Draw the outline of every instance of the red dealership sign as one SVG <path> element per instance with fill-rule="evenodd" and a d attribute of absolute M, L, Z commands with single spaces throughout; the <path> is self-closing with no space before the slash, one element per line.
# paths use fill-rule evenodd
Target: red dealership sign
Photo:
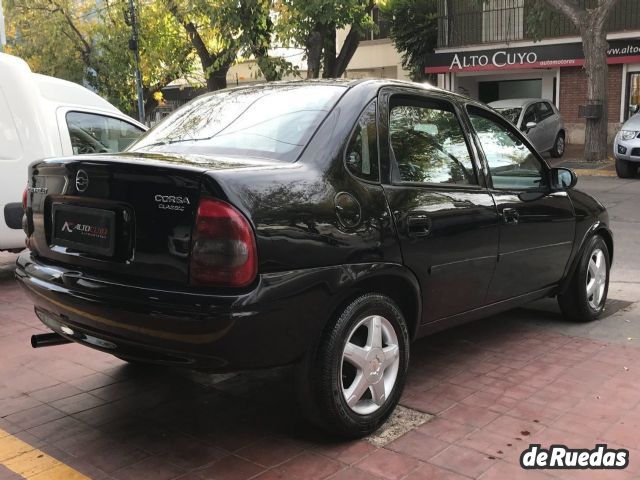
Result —
<path fill-rule="evenodd" d="M 585 64 L 582 42 L 548 45 L 538 45 L 523 47 L 439 53 L 435 53 L 429 56 L 425 68 L 425 73 L 443 73 L 469 71 L 508 70 L 534 68 L 553 68 L 575 66 L 581 66 Z M 609 64 L 640 62 L 640 39 L 609 40 L 608 60 Z"/>

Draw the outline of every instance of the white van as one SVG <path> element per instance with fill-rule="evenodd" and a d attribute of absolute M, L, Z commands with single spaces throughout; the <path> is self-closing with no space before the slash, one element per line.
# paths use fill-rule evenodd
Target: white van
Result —
<path fill-rule="evenodd" d="M 142 124 L 125 115 L 104 99 L 78 84 L 47 76 L 32 73 L 26 62 L 14 56 L 0 53 L 0 212 L 4 212 L 4 221 L 0 221 L 0 250 L 19 250 L 25 247 L 22 226 L 22 198 L 27 182 L 27 167 L 31 162 L 45 158 L 78 154 L 113 152 L 123 150 L 148 129 Z"/>

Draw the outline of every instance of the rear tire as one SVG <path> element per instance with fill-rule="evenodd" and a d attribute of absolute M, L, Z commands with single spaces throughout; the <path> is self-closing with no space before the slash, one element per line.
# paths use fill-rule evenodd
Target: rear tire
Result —
<path fill-rule="evenodd" d="M 604 310 L 608 292 L 610 267 L 610 257 L 607 245 L 602 236 L 596 235 L 589 239 L 583 251 L 577 267 L 571 278 L 569 285 L 566 291 L 558 296 L 558 303 L 563 314 L 567 319 L 578 322 L 588 322 L 597 319 Z"/>
<path fill-rule="evenodd" d="M 632 178 L 636 176 L 638 168 L 637 164 L 629 161 L 623 160 L 616 158 L 615 162 L 616 172 L 619 178 Z"/>
<path fill-rule="evenodd" d="M 565 139 L 565 134 L 562 132 L 558 132 L 553 148 L 550 151 L 551 156 L 554 158 L 560 158 L 564 155 L 565 151 L 566 144 Z"/>
<path fill-rule="evenodd" d="M 409 358 L 409 338 L 407 325 L 399 308 L 389 297 L 379 294 L 364 294 L 348 304 L 324 333 L 315 350 L 310 351 L 296 369 L 296 382 L 299 401 L 310 421 L 332 434 L 350 438 L 359 438 L 370 434 L 379 428 L 391 414 L 399 401 L 405 382 Z"/>

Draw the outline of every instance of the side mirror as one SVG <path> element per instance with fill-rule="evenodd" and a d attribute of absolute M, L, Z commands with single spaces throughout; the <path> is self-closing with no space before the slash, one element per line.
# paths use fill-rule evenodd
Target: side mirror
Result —
<path fill-rule="evenodd" d="M 562 191 L 572 189 L 576 185 L 578 180 L 577 176 L 573 170 L 566 168 L 558 167 L 551 169 L 551 176 L 552 188 L 557 191 Z"/>
<path fill-rule="evenodd" d="M 528 122 L 525 126 L 525 131 L 527 131 L 527 132 L 532 129 L 536 127 L 537 125 L 537 123 L 532 121 L 530 122 Z"/>

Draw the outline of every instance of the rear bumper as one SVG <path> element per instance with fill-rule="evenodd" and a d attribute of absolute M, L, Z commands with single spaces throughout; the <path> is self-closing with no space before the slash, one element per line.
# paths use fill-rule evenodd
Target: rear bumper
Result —
<path fill-rule="evenodd" d="M 150 289 L 134 285 L 114 283 L 43 260 L 26 251 L 18 258 L 16 277 L 34 303 L 37 315 L 49 328 L 74 341 L 120 357 L 220 371 L 268 367 L 292 363 L 303 356 L 320 334 L 343 292 L 339 287 L 345 278 L 357 278 L 357 272 L 349 271 L 354 268 L 368 269 L 372 266 L 330 267 L 261 275 L 257 287 L 242 295 L 219 295 Z"/>

